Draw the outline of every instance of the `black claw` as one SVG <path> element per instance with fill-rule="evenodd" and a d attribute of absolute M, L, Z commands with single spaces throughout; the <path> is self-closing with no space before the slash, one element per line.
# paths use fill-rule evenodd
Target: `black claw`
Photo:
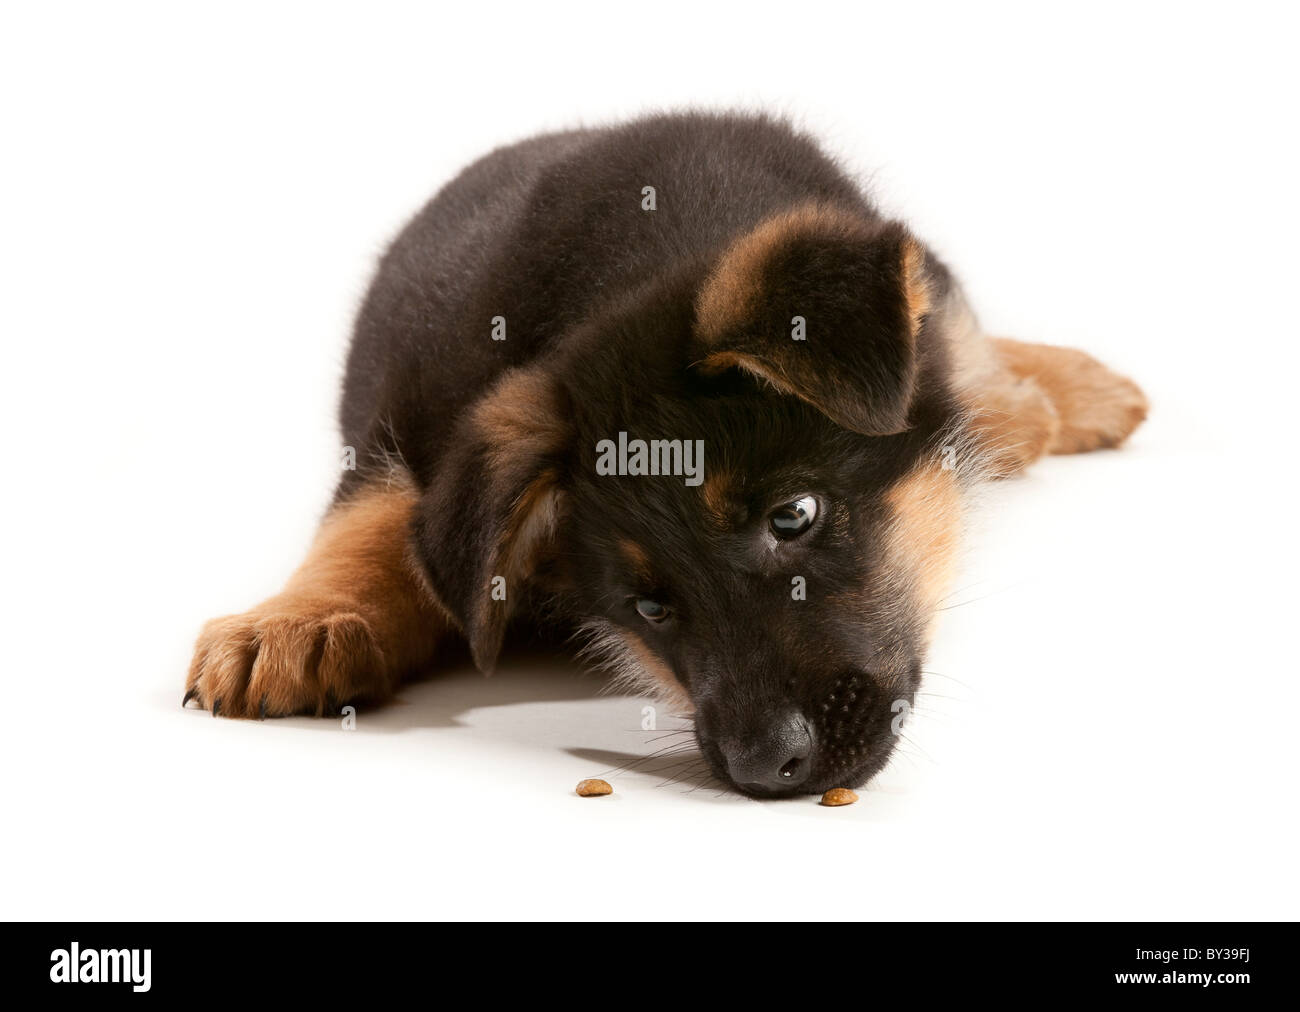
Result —
<path fill-rule="evenodd" d="M 217 699 L 213 701 L 212 710 L 212 714 L 215 718 L 218 714 L 220 709 L 221 703 L 221 699 Z"/>
<path fill-rule="evenodd" d="M 196 686 L 186 691 L 182 704 L 182 708 L 185 708 L 190 700 L 195 698 L 199 694 Z"/>
<path fill-rule="evenodd" d="M 259 720 L 265 720 L 267 716 L 267 699 L 264 695 L 261 700 L 259 708 Z"/>

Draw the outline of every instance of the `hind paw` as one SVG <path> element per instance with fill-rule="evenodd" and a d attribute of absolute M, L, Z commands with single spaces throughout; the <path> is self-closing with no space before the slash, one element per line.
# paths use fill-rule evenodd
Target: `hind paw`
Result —
<path fill-rule="evenodd" d="M 1059 425 L 1048 447 L 1050 454 L 1068 454 L 1120 446 L 1148 415 L 1148 402 L 1143 392 L 1134 382 L 1110 369 L 1086 353 L 1069 348 L 998 339 L 994 343 L 1002 360 L 1016 375 L 1032 378 L 1050 399 L 1059 419 Z"/>

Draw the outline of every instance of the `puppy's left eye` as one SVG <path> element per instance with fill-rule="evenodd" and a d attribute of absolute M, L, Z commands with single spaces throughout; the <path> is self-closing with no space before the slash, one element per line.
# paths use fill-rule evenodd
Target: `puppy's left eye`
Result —
<path fill-rule="evenodd" d="M 773 534 L 779 539 L 788 540 L 802 535 L 811 527 L 817 516 L 818 506 L 816 498 L 812 496 L 806 496 L 780 507 L 769 515 L 769 526 Z"/>
<path fill-rule="evenodd" d="M 670 612 L 666 606 L 652 599 L 642 598 L 635 602 L 636 609 L 643 619 L 656 624 L 665 620 Z"/>

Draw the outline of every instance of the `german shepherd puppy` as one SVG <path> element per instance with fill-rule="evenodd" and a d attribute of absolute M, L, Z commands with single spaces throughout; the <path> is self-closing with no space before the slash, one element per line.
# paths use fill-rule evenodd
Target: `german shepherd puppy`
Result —
<path fill-rule="evenodd" d="M 387 250 L 355 324 L 340 411 L 347 466 L 310 554 L 282 592 L 245 613 L 208 622 L 199 638 L 184 697 L 224 717 L 330 713 L 348 701 L 381 699 L 428 666 L 440 641 L 463 636 L 479 669 L 491 672 L 512 616 L 583 633 L 621 679 L 693 711 L 699 746 L 717 776 L 744 793 L 766 797 L 863 784 L 886 764 L 895 743 L 891 725 L 917 692 L 932 619 L 950 574 L 966 491 L 975 479 L 1018 472 L 1041 455 L 1118 446 L 1143 420 L 1148 406 L 1138 387 L 1077 350 L 986 337 L 948 269 L 901 223 L 883 218 L 851 178 L 808 137 L 764 115 L 656 115 L 619 126 L 550 134 L 494 151 L 462 172 L 424 207 Z"/>

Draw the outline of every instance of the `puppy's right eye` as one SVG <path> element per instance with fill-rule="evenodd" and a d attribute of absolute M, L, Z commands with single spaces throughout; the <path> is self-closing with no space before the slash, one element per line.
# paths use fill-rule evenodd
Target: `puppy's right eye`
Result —
<path fill-rule="evenodd" d="M 671 612 L 665 605 L 653 600 L 643 598 L 636 601 L 636 611 L 646 620 L 653 623 L 663 622 Z"/>
<path fill-rule="evenodd" d="M 806 532 L 816 519 L 818 511 L 818 502 L 814 496 L 805 496 L 784 505 L 771 513 L 768 520 L 770 529 L 775 536 L 782 540 L 789 540 L 798 537 Z"/>

